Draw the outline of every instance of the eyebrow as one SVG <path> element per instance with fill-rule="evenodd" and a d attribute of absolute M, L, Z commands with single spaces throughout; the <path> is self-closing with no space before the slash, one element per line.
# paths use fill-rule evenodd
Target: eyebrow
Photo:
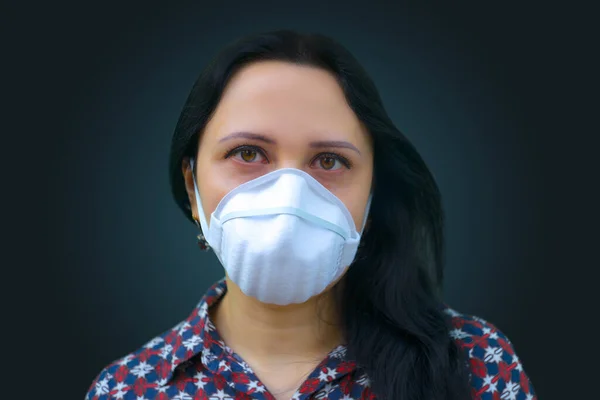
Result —
<path fill-rule="evenodd" d="M 219 143 L 230 140 L 239 138 L 243 138 L 255 140 L 262 141 L 269 144 L 273 144 L 277 143 L 274 140 L 263 135 L 249 132 L 235 132 L 224 137 L 219 140 Z"/>
<path fill-rule="evenodd" d="M 270 144 L 276 144 L 275 140 L 264 135 L 255 133 L 247 132 L 235 132 L 224 137 L 219 140 L 219 143 L 238 138 L 242 138 L 260 141 Z M 361 154 L 357 147 L 350 143 L 346 141 L 314 141 L 309 143 L 310 148 L 345 148 L 350 149 L 356 151 L 359 155 Z"/>

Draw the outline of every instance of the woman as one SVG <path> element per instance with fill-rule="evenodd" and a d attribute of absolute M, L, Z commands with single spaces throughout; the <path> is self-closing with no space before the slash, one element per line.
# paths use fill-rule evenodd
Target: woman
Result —
<path fill-rule="evenodd" d="M 451 399 L 535 399 L 534 391 L 508 338 L 491 324 L 479 318 L 460 314 L 443 303 L 441 296 L 443 268 L 443 214 L 439 189 L 419 154 L 388 118 L 374 83 L 349 52 L 327 37 L 278 31 L 245 38 L 225 48 L 198 78 L 181 114 L 172 141 L 170 168 L 172 191 L 178 205 L 200 230 L 199 243 L 203 249 L 212 249 L 224 267 L 226 277 L 211 288 L 186 320 L 103 370 L 90 387 L 87 399 Z"/>

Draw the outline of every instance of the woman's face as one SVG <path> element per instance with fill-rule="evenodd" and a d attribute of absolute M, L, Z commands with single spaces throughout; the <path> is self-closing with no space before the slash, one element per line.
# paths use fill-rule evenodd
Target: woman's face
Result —
<path fill-rule="evenodd" d="M 197 181 L 206 219 L 210 224 L 210 216 L 224 196 L 238 185 L 280 168 L 295 168 L 307 172 L 341 200 L 352 214 L 356 227 L 360 230 L 372 182 L 373 152 L 369 135 L 347 103 L 342 90 L 334 77 L 325 70 L 278 61 L 265 61 L 251 64 L 241 69 L 230 81 L 213 115 L 201 136 L 197 158 Z M 198 216 L 191 173 L 185 161 L 184 173 L 189 200 L 195 216 Z"/>

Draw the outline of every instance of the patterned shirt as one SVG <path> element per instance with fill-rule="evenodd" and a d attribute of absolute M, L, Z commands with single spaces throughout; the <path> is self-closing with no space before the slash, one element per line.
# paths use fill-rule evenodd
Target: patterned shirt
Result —
<path fill-rule="evenodd" d="M 151 340 L 140 349 L 114 362 L 101 371 L 91 385 L 85 399 L 90 400 L 122 399 L 127 400 L 243 400 L 247 399 L 276 400 L 261 382 L 250 367 L 223 342 L 208 315 L 209 308 L 218 302 L 226 291 L 226 281 L 222 280 L 211 287 L 189 317 L 167 332 Z M 473 398 L 479 400 L 531 400 L 538 398 L 509 339 L 493 325 L 477 317 L 467 316 L 447 308 L 453 324 L 450 334 L 469 355 L 471 381 Z M 319 399 L 376 399 L 370 388 L 370 380 L 353 361 L 346 358 L 346 348 L 341 344 L 329 354 L 308 377 L 293 395 L 292 400 Z"/>

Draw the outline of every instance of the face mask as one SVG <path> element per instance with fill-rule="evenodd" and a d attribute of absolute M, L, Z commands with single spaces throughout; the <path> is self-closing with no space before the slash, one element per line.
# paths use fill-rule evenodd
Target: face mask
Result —
<path fill-rule="evenodd" d="M 194 179 L 196 201 L 203 234 L 225 269 L 229 277 L 245 294 L 265 303 L 280 305 L 305 302 L 310 298 L 321 293 L 344 272 L 346 267 L 352 263 L 356 254 L 360 239 L 350 212 L 340 200 L 305 171 L 290 168 L 276 170 L 240 185 L 225 195 L 211 215 L 209 225 L 206 220 L 196 183 Z M 362 232 L 370 207 L 370 195 L 363 221 Z"/>

